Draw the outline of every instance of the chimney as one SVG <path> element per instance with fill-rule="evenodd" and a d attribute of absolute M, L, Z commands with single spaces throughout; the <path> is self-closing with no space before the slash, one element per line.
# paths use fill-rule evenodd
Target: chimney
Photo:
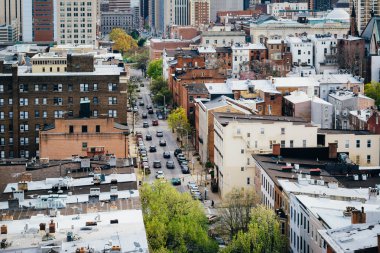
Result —
<path fill-rule="evenodd" d="M 82 118 L 90 118 L 91 114 L 90 107 L 90 101 L 88 100 L 84 101 L 81 101 L 80 104 L 80 110 L 79 117 Z"/>
<path fill-rule="evenodd" d="M 380 253 L 380 232 L 378 235 L 377 233 L 377 237 L 378 249 L 378 253 Z"/>
<path fill-rule="evenodd" d="M 329 151 L 329 159 L 336 159 L 337 157 L 337 143 L 328 143 Z"/>
<path fill-rule="evenodd" d="M 273 146 L 273 152 L 272 150 L 273 155 L 279 156 L 280 154 L 281 156 L 281 151 L 280 144 L 278 143 L 276 144 L 271 145 Z"/>
<path fill-rule="evenodd" d="M 239 100 L 240 96 L 240 95 L 239 91 L 234 91 L 234 98 L 235 100 Z"/>
<path fill-rule="evenodd" d="M 353 87 L 353 93 L 356 95 L 360 94 L 359 93 L 359 88 L 357 85 Z"/>
<path fill-rule="evenodd" d="M 0 60 L 0 73 L 3 73 L 4 67 L 4 60 Z"/>
<path fill-rule="evenodd" d="M 361 224 L 366 223 L 366 213 L 364 211 L 364 207 L 362 207 L 360 212 L 360 210 L 354 210 L 352 211 L 351 222 L 353 224 Z"/>

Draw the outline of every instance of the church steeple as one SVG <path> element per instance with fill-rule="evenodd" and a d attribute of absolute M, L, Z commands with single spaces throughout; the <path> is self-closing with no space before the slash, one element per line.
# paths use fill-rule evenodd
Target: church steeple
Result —
<path fill-rule="evenodd" d="M 350 20 L 350 29 L 348 35 L 355 36 L 359 36 L 359 33 L 357 27 L 356 16 L 356 12 L 355 7 L 353 4 L 352 9 Z"/>

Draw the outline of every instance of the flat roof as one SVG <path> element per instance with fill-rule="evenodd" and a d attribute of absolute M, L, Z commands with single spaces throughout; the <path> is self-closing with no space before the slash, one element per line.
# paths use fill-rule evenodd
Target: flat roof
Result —
<path fill-rule="evenodd" d="M 289 122 L 305 124 L 309 124 L 308 122 L 301 118 L 300 118 L 281 116 L 258 115 L 245 115 L 233 113 L 227 113 L 217 112 L 214 114 L 217 121 L 222 122 L 222 123 L 232 121 L 230 122 L 248 123 L 264 121 L 265 122 Z"/>
<path fill-rule="evenodd" d="M 318 231 L 322 237 L 332 248 L 336 253 L 342 253 L 355 252 L 364 249 L 374 248 L 378 247 L 378 234 L 380 234 L 380 223 L 379 222 L 375 223 L 355 224 L 335 229 L 323 230 Z"/>
<path fill-rule="evenodd" d="M 332 129 L 318 129 L 318 134 L 344 134 L 361 135 L 378 135 L 380 134 L 373 133 L 369 131 L 363 130 L 350 130 Z"/>
<path fill-rule="evenodd" d="M 311 101 L 311 99 L 305 92 L 295 91 L 296 92 L 291 92 L 291 94 L 286 96 L 284 96 L 284 100 L 285 99 L 293 103 L 293 104 L 300 103 L 304 102 Z"/>
<path fill-rule="evenodd" d="M 212 94 L 233 94 L 233 93 L 230 87 L 225 83 L 205 83 L 206 88 L 207 88 L 209 93 Z"/>
<path fill-rule="evenodd" d="M 100 75 L 105 76 L 103 75 L 112 76 L 117 75 L 117 76 L 121 75 L 119 74 L 124 71 L 123 68 L 119 67 L 115 65 L 94 65 L 95 70 L 92 72 L 51 72 L 53 73 L 47 72 L 31 73 L 30 71 L 30 67 L 26 66 L 18 66 L 18 75 L 21 76 L 84 76 L 91 75 L 95 76 Z M 12 74 L 1 74 L 0 72 L 0 76 L 8 76 Z"/>
<path fill-rule="evenodd" d="M 254 44 L 252 43 L 249 43 L 245 44 L 236 44 L 231 47 L 232 50 L 265 50 L 266 48 L 264 44 L 258 43 Z"/>
<path fill-rule="evenodd" d="M 0 239 L 7 239 L 8 242 L 12 242 L 10 246 L 1 252 L 11 252 L 20 251 L 34 253 L 41 252 L 41 246 L 54 245 L 62 252 L 74 252 L 78 248 L 92 248 L 96 251 L 99 252 L 105 249 L 109 249 L 113 246 L 119 246 L 122 252 L 133 252 L 137 249 L 141 248 L 141 252 L 148 252 L 148 244 L 141 210 L 116 210 L 116 211 L 93 213 L 74 215 L 51 217 L 43 215 L 34 216 L 27 220 L 2 221 L 2 225 L 7 225 L 8 234 L 0 234 Z M 45 223 L 48 230 L 52 219 L 55 224 L 55 232 L 49 241 L 42 241 L 46 236 L 46 232 L 40 232 L 39 227 L 41 223 Z M 67 242 L 68 231 L 72 233 L 73 241 Z M 96 226 L 86 226 L 86 222 L 95 222 Z"/>

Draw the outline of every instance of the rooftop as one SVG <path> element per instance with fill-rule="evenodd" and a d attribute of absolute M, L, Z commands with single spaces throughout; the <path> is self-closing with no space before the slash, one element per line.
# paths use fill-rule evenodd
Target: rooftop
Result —
<path fill-rule="evenodd" d="M 119 76 L 122 71 L 123 73 L 124 69 L 115 65 L 94 65 L 95 69 L 95 71 L 91 72 L 51 72 L 31 73 L 30 67 L 26 66 L 18 66 L 18 76 L 95 76 L 100 75 L 105 76 L 103 75 L 112 76 Z M 12 74 L 1 74 L 0 72 L 0 76 L 9 76 Z"/>
<path fill-rule="evenodd" d="M 249 123 L 262 122 L 267 122 L 271 123 L 278 122 L 290 122 L 294 123 L 309 124 L 304 119 L 292 117 L 278 116 L 274 116 L 252 115 L 245 115 L 233 113 L 224 113 L 218 112 L 214 114 L 217 121 L 218 121 L 223 124 L 227 122 Z"/>
<path fill-rule="evenodd" d="M 233 94 L 233 93 L 230 87 L 225 83 L 205 83 L 206 88 L 207 88 L 209 93 L 212 94 L 222 94 L 224 95 L 229 94 Z"/>
<path fill-rule="evenodd" d="M 286 96 L 284 96 L 284 100 L 285 99 L 289 101 L 294 104 L 299 103 L 308 102 L 306 101 L 311 101 L 311 99 L 305 92 L 299 91 L 293 91 L 295 92 L 291 92 L 291 94 Z"/>
<path fill-rule="evenodd" d="M 205 85 L 206 84 L 200 83 L 192 83 L 190 84 L 186 84 L 186 89 L 187 87 L 188 93 L 189 95 L 194 94 L 200 94 L 209 95 L 208 90 Z"/>
<path fill-rule="evenodd" d="M 349 130 L 331 129 L 318 129 L 318 134 L 344 134 L 361 135 L 376 135 L 376 134 L 369 131 L 361 130 Z"/>
<path fill-rule="evenodd" d="M 266 48 L 264 44 L 258 43 L 254 44 L 250 43 L 244 44 L 236 43 L 238 44 L 234 44 L 231 48 L 233 50 L 265 50 Z"/>
<path fill-rule="evenodd" d="M 364 109 L 362 110 L 358 110 L 350 111 L 350 114 L 356 117 L 362 121 L 363 121 L 367 122 L 368 118 L 372 115 L 373 111 L 372 109 Z"/>
<path fill-rule="evenodd" d="M 322 237 L 332 248 L 336 253 L 343 253 L 354 252 L 362 250 L 371 248 L 375 248 L 375 252 L 378 245 L 378 234 L 380 234 L 380 222 L 375 223 L 355 224 L 335 229 L 323 230 L 318 231 Z"/>

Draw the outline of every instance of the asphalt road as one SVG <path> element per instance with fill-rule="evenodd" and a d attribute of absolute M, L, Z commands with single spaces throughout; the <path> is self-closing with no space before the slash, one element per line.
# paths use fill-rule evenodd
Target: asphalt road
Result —
<path fill-rule="evenodd" d="M 191 178 L 190 174 L 182 174 L 179 164 L 173 153 L 176 148 L 178 148 L 175 136 L 169 128 L 166 120 L 158 120 L 159 124 L 158 126 L 152 126 L 152 120 L 157 119 L 156 112 L 156 108 L 154 108 L 154 114 L 148 114 L 148 119 L 142 119 L 141 116 L 143 112 L 148 113 L 147 105 L 153 105 L 150 95 L 149 84 L 149 80 L 145 80 L 144 83 L 145 87 L 140 87 L 140 95 L 143 99 L 137 99 L 138 114 L 135 117 L 135 131 L 141 131 L 143 135 L 143 140 L 148 153 L 148 160 L 152 174 L 145 176 L 145 181 L 152 182 L 157 179 L 155 177 L 157 171 L 162 170 L 165 176 L 165 179 L 169 181 L 173 178 L 177 178 L 184 179 L 181 186 L 176 186 L 180 192 L 189 191 L 185 183 L 192 179 Z M 173 160 L 175 164 L 175 169 L 166 169 L 166 163 L 168 160 Z M 157 160 L 161 161 L 162 169 L 157 169 L 153 168 L 153 161 Z M 163 158 L 163 151 L 169 151 L 171 156 L 170 159 Z M 152 145 L 156 146 L 157 152 L 150 153 L 148 148 Z M 146 134 L 152 134 L 152 141 L 146 141 L 145 139 Z M 164 139 L 167 145 L 163 147 L 159 146 L 160 139 Z M 157 131 L 163 131 L 163 137 L 156 137 Z M 143 122 L 148 122 L 149 126 L 148 128 L 143 128 Z M 140 101 L 144 101 L 144 106 L 139 106 Z M 136 72 L 131 74 L 136 75 Z"/>

